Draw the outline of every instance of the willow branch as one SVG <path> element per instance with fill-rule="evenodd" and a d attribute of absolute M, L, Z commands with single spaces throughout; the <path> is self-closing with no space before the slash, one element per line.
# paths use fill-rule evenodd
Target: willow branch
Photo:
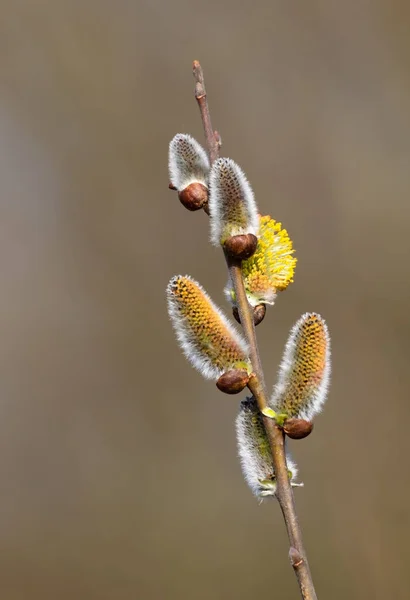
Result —
<path fill-rule="evenodd" d="M 317 600 L 306 554 L 303 545 L 301 529 L 298 521 L 293 494 L 287 470 L 284 433 L 271 418 L 263 416 L 264 425 L 271 449 L 276 482 L 276 496 L 279 502 L 284 518 L 290 544 L 289 556 L 299 584 L 301 595 L 304 600 Z M 234 290 L 240 318 L 250 350 L 250 357 L 254 374 L 250 380 L 248 386 L 256 400 L 260 411 L 267 407 L 267 397 L 263 371 L 260 359 L 253 320 L 253 312 L 247 300 L 240 266 L 237 262 L 227 258 L 229 271 Z"/>
<path fill-rule="evenodd" d="M 271 449 L 273 466 L 276 480 L 276 495 L 282 511 L 290 544 L 289 557 L 297 578 L 302 598 L 306 600 L 317 600 L 307 558 L 303 545 L 301 530 L 297 516 L 293 494 L 288 475 L 285 450 L 285 439 L 283 431 L 278 427 L 273 419 L 263 416 L 264 425 Z M 253 317 L 253 311 L 248 302 L 242 277 L 241 262 L 226 256 L 227 265 L 234 289 L 240 319 L 250 350 L 250 357 L 253 371 L 253 375 L 250 380 L 248 386 L 256 400 L 261 413 L 268 405 L 265 381 L 256 338 Z M 221 143 L 219 134 L 213 130 L 208 104 L 202 68 L 198 61 L 193 62 L 193 72 L 195 80 L 195 96 L 198 103 L 205 134 L 207 150 L 209 154 L 211 164 L 217 159 Z"/>
<path fill-rule="evenodd" d="M 205 135 L 207 149 L 209 156 L 211 165 L 218 157 L 221 140 L 218 132 L 213 130 L 208 104 L 203 72 L 201 65 L 198 61 L 193 61 L 193 73 L 195 81 L 195 95 L 199 108 Z"/>

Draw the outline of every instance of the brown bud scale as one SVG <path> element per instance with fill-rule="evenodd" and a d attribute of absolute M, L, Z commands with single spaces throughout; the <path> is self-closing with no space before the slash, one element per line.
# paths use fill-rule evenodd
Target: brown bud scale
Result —
<path fill-rule="evenodd" d="M 220 376 L 216 383 L 219 390 L 225 393 L 230 394 L 236 394 L 241 392 L 246 386 L 249 380 L 249 375 L 246 370 L 233 369 L 226 372 Z"/>
<path fill-rule="evenodd" d="M 232 309 L 232 313 L 236 321 L 240 324 L 241 324 L 240 316 L 239 315 L 239 311 L 237 307 L 235 305 Z"/>
<path fill-rule="evenodd" d="M 292 439 L 302 439 L 308 436 L 312 431 L 313 427 L 313 423 L 309 421 L 302 419 L 294 418 L 290 418 L 285 421 L 283 428 L 284 432 Z"/>
<path fill-rule="evenodd" d="M 262 322 L 265 317 L 266 313 L 266 305 L 264 304 L 260 304 L 256 306 L 255 306 L 253 310 L 254 322 L 255 326 L 256 326 Z"/>
<path fill-rule="evenodd" d="M 253 308 L 253 313 L 254 325 L 256 326 L 262 322 L 265 316 L 266 312 L 266 305 L 264 304 L 260 304 L 254 307 Z M 238 309 L 235 305 L 232 310 L 233 315 L 235 319 L 238 323 L 241 323 Z"/>
<path fill-rule="evenodd" d="M 250 258 L 254 253 L 256 249 L 258 241 L 256 236 L 253 234 L 242 234 L 229 237 L 224 244 L 224 249 L 227 254 L 233 258 L 240 260 L 244 260 Z"/>
<path fill-rule="evenodd" d="M 207 203 L 208 199 L 208 191 L 206 186 L 201 183 L 197 182 L 189 185 L 184 189 L 178 193 L 179 200 L 184 206 L 186 208 L 191 211 L 195 211 L 200 209 Z"/>

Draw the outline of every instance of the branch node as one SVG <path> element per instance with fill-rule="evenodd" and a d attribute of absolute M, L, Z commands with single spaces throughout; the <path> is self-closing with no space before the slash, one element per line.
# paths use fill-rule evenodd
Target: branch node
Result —
<path fill-rule="evenodd" d="M 291 546 L 289 550 L 289 558 L 293 568 L 295 569 L 297 568 L 304 563 L 304 560 L 300 553 L 295 547 Z"/>

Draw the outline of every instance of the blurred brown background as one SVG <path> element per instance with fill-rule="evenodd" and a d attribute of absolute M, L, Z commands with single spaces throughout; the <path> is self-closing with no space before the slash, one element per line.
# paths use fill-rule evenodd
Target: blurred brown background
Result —
<path fill-rule="evenodd" d="M 222 133 L 224 154 L 238 160 L 252 182 L 260 208 L 285 224 L 294 240 L 299 261 L 294 285 L 281 297 L 258 331 L 269 387 L 273 382 L 288 330 L 301 313 L 313 309 L 327 318 L 333 338 L 334 375 L 329 402 L 310 439 L 292 445 L 305 488 L 296 491 L 298 509 L 320 599 L 407 599 L 410 480 L 406 461 L 410 451 L 408 431 L 409 408 L 410 106 L 409 3 L 396 1 L 253 1 L 240 6 L 236 0 L 199 2 L 154 0 L 18 0 L 0 3 L 0 235 L 2 283 L 0 298 L 1 359 L 0 364 L 0 587 L 4 600 L 84 598 L 88 600 L 297 598 L 299 593 L 288 560 L 284 525 L 274 501 L 259 505 L 245 486 L 237 460 L 233 424 L 238 399 L 223 396 L 189 367 L 176 345 L 166 313 L 164 290 L 173 273 L 191 273 L 220 304 L 226 276 L 222 255 L 209 245 L 207 218 L 185 211 L 167 187 L 167 144 L 176 132 L 189 132 L 202 141 L 201 123 L 193 96 L 192 59 L 199 59 L 204 66 L 214 124 Z"/>

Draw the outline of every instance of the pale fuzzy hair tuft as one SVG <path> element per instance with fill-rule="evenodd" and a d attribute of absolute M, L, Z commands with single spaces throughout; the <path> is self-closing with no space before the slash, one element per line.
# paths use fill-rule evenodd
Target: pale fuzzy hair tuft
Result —
<path fill-rule="evenodd" d="M 255 496 L 262 499 L 267 496 L 273 496 L 276 491 L 276 483 L 273 477 L 274 472 L 271 452 L 269 442 L 264 428 L 262 416 L 259 411 L 255 399 L 252 397 L 241 402 L 239 413 L 236 419 L 236 431 L 238 451 L 242 470 L 245 480 Z M 291 485 L 296 486 L 302 484 L 296 484 L 294 481 L 297 475 L 297 467 L 287 452 L 286 458 L 288 471 L 291 471 Z"/>
<path fill-rule="evenodd" d="M 169 145 L 169 176 L 171 184 L 180 191 L 186 188 L 189 184 L 198 182 L 207 187 L 210 167 L 209 159 L 207 154 L 203 147 L 191 136 L 187 134 L 177 134 L 171 141 Z"/>
<path fill-rule="evenodd" d="M 251 233 L 257 236 L 259 231 L 259 215 L 252 189 L 242 169 L 232 160 L 228 158 L 220 158 L 214 162 L 211 169 L 210 176 L 209 207 L 211 232 L 210 237 L 212 243 L 217 246 L 224 243 L 231 236 Z"/>
<path fill-rule="evenodd" d="M 291 416 L 311 421 L 314 416 L 320 412 L 325 402 L 330 382 L 331 361 L 330 337 L 326 323 L 318 313 L 305 313 L 296 323 L 291 330 L 285 348 L 278 375 L 278 382 L 274 387 L 272 396 L 269 404 L 275 411 L 287 413 Z M 306 325 L 310 323 L 318 325 L 319 329 L 313 329 L 307 334 Z M 322 367 L 317 371 L 317 366 Z"/>
<path fill-rule="evenodd" d="M 188 361 L 207 379 L 218 379 L 224 372 L 242 361 L 241 367 L 251 370 L 247 343 L 217 306 L 213 302 L 202 286 L 191 277 L 178 275 L 171 279 L 167 287 L 168 312 L 179 344 Z M 221 354 L 225 351 L 232 354 L 226 357 L 226 361 L 223 365 L 223 356 L 219 357 L 219 365 L 206 355 L 207 347 L 201 349 L 201 344 L 197 334 L 192 326 L 190 326 L 189 319 L 181 313 L 181 304 L 174 294 L 175 285 L 181 280 L 191 282 L 202 295 L 202 300 L 206 303 L 206 307 L 214 323 L 223 334 L 223 340 L 221 337 Z"/>
<path fill-rule="evenodd" d="M 224 288 L 223 292 L 225 297 L 227 301 L 231 306 L 236 307 L 237 305 L 234 288 L 230 275 L 228 275 L 228 280 Z"/>

